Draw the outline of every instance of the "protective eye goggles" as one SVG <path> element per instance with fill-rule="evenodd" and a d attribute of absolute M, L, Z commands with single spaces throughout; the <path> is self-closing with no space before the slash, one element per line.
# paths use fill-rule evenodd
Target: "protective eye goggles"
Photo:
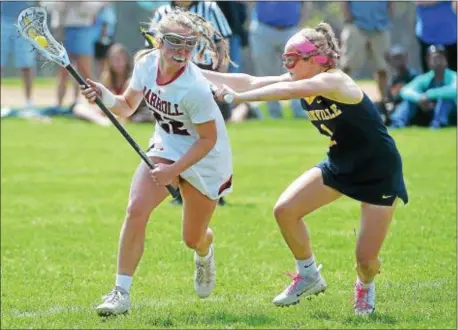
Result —
<path fill-rule="evenodd" d="M 165 45 L 170 49 L 175 50 L 183 48 L 186 48 L 186 50 L 192 51 L 196 46 L 198 42 L 198 38 L 195 36 L 191 36 L 185 37 L 178 34 L 172 33 L 165 33 L 162 37 L 162 39 Z"/>
<path fill-rule="evenodd" d="M 282 56 L 282 62 L 285 68 L 290 70 L 294 68 L 299 60 L 301 59 L 305 60 L 309 59 L 312 55 L 308 54 L 302 54 L 295 52 L 287 52 L 289 53 L 284 53 Z"/>

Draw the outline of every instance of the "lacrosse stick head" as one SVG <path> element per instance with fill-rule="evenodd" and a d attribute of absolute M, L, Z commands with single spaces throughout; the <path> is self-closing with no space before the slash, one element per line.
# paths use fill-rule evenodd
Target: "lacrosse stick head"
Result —
<path fill-rule="evenodd" d="M 41 7 L 29 7 L 21 12 L 18 17 L 17 26 L 20 35 L 31 43 L 40 53 L 43 56 L 47 59 L 58 64 L 63 67 L 66 67 L 70 62 L 66 50 L 60 43 L 55 40 L 49 31 L 47 25 L 47 13 L 45 9 Z"/>

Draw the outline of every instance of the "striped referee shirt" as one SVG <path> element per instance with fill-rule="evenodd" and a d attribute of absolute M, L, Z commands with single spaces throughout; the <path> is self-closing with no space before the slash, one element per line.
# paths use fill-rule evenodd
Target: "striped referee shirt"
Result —
<path fill-rule="evenodd" d="M 228 23 L 226 18 L 215 1 L 195 1 L 189 6 L 188 10 L 199 15 L 212 24 L 215 29 L 220 33 L 223 38 L 228 38 L 232 36 L 232 31 Z M 162 19 L 165 16 L 172 11 L 174 5 L 172 0 L 171 4 L 160 6 L 155 12 L 149 28 L 150 32 L 154 32 L 153 29 Z M 205 55 L 202 64 L 211 64 L 211 58 L 209 55 Z M 202 42 L 196 49 L 196 54 L 202 48 Z M 221 40 L 215 36 L 214 36 L 215 43 Z M 149 46 L 148 45 L 145 41 L 145 46 Z"/>

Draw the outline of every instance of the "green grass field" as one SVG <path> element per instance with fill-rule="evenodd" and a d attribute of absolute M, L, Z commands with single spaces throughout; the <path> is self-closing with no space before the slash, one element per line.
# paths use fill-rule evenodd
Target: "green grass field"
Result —
<path fill-rule="evenodd" d="M 456 328 L 456 130 L 409 129 L 392 133 L 403 155 L 405 176 L 410 198 L 408 206 L 400 204 L 381 255 L 383 262 L 382 274 L 377 279 L 377 315 L 367 320 L 354 317 L 351 302 L 353 292 L 355 231 L 359 225 L 359 204 L 345 197 L 308 217 L 316 258 L 323 266 L 322 273 L 329 285 L 325 295 L 289 308 L 275 308 L 270 301 L 290 282 L 283 272 L 294 271 L 294 261 L 282 239 L 272 214 L 273 205 L 281 192 L 292 180 L 325 156 L 327 139 L 317 133 L 309 122 L 288 120 L 246 123 L 229 127 L 234 156 L 234 191 L 228 198 L 229 206 L 218 208 L 212 223 L 216 237 L 217 285 L 211 297 L 201 301 L 194 295 L 192 278 L 193 270 L 192 254 L 181 241 L 181 209 L 166 202 L 155 211 L 149 222 L 145 254 L 135 277 L 132 290 L 133 308 L 128 316 L 102 322 L 95 314 L 94 307 L 113 286 L 119 230 L 123 219 L 131 176 L 139 159 L 114 128 L 101 128 L 85 123 L 61 119 L 50 125 L 14 120 L 2 121 L 1 159 L 1 328 L 321 328 Z M 152 131 L 151 125 L 128 125 L 128 129 L 144 148 Z"/>
<path fill-rule="evenodd" d="M 56 83 L 56 78 L 54 77 L 49 77 L 37 76 L 39 77 L 35 77 L 33 82 L 34 86 L 49 86 L 54 88 L 54 87 Z M 6 87 L 20 87 L 22 86 L 22 82 L 21 78 L 17 77 L 2 77 L 1 82 L 2 85 Z"/>

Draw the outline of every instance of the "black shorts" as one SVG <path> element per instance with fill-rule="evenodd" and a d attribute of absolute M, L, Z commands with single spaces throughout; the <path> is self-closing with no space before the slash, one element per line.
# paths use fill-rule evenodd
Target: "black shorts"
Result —
<path fill-rule="evenodd" d="M 98 41 L 97 41 L 94 46 L 95 48 L 95 58 L 98 60 L 105 59 L 107 56 L 108 51 L 112 44 L 113 44 L 112 42 L 109 44 L 103 44 Z"/>
<path fill-rule="evenodd" d="M 408 196 L 403 177 L 401 166 L 395 166 L 390 173 L 384 176 L 376 175 L 372 179 L 366 176 L 362 181 L 358 174 L 338 174 L 335 170 L 336 166 L 331 166 L 329 159 L 327 159 L 316 165 L 322 172 L 324 184 L 353 199 L 370 204 L 377 205 L 388 206 L 392 206 L 397 197 L 401 198 L 405 205 L 408 203 Z M 366 168 L 365 171 L 370 171 L 370 168 Z"/>

